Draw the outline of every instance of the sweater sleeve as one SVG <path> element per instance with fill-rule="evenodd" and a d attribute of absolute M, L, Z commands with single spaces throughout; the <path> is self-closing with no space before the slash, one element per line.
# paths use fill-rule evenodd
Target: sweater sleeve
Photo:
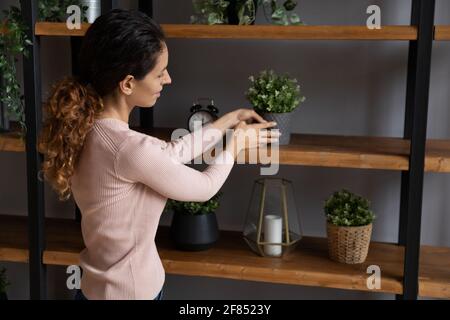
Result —
<path fill-rule="evenodd" d="M 219 154 L 214 158 L 209 166 L 203 171 L 199 171 L 189 167 L 180 162 L 180 158 L 173 156 L 172 149 L 167 149 L 161 140 L 141 134 L 137 134 L 128 137 L 121 145 L 116 155 L 115 162 L 115 171 L 118 177 L 126 180 L 130 182 L 140 182 L 167 198 L 180 201 L 192 201 L 203 202 L 212 198 L 219 190 L 224 183 L 230 172 L 234 164 L 234 159 L 230 153 L 225 150 Z"/>
<path fill-rule="evenodd" d="M 214 127 L 213 127 L 211 123 L 200 129 L 168 142 L 160 140 L 169 155 L 182 163 L 186 163 L 196 158 L 209 150 L 217 144 L 223 137 L 222 131 Z"/>

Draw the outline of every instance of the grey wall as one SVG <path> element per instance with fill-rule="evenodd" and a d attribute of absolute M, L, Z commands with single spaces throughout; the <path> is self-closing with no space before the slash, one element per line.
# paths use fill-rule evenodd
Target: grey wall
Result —
<path fill-rule="evenodd" d="M 172 40 L 168 40 L 169 56 L 169 68 L 173 81 L 155 106 L 155 126 L 183 127 L 191 104 L 198 96 L 213 96 L 222 114 L 240 107 L 251 107 L 243 95 L 248 86 L 248 76 L 268 67 L 280 72 L 288 72 L 299 80 L 307 100 L 294 114 L 293 131 L 299 133 L 316 133 L 350 135 L 402 136 L 405 99 L 407 55 L 407 42 L 295 41 L 197 40 Z M 344 187 L 369 198 L 378 217 L 374 225 L 373 239 L 379 241 L 397 241 L 400 188 L 400 173 L 393 171 L 280 166 L 279 176 L 293 180 L 297 193 L 297 201 L 305 235 L 326 236 L 322 204 L 333 191 Z M 173 276 L 167 275 L 165 298 L 171 299 L 239 299 L 243 298 L 266 299 L 295 299 L 312 298 L 335 299 L 369 299 L 392 298 L 391 295 L 363 293 L 349 291 L 194 277 Z M 378 4 L 382 11 L 382 25 L 409 24 L 411 0 L 385 1 L 348 0 L 344 1 L 320 0 L 301 0 L 297 11 L 307 24 L 319 24 L 360 25 L 365 23 L 367 5 Z M 445 198 L 450 189 L 449 175 L 426 173 L 423 202 L 422 243 L 450 247 L 449 201 Z M 430 96 L 428 138 L 450 138 L 449 117 L 450 43 L 444 42 L 434 44 Z M 224 193 L 218 215 L 221 229 L 241 230 L 253 181 L 259 177 L 259 167 L 254 165 L 236 165 L 222 189 Z M 0 182 L 0 213 L 26 215 L 26 179 L 24 154 L 0 153 L 0 166 L 2 170 Z M 43 97 L 52 83 L 70 72 L 70 51 L 68 38 L 44 38 L 42 42 Z M 191 12 L 191 1 L 187 0 L 154 1 L 156 19 L 161 23 L 187 23 Z M 26 264 L 3 263 L 13 284 L 9 289 L 10 298 L 17 299 L 28 299 L 28 276 Z M 65 268 L 49 267 L 49 297 L 62 299 L 69 298 L 74 294 L 65 289 Z M 73 217 L 74 202 L 61 203 L 51 191 L 46 189 L 47 215 L 53 217 Z M 436 24 L 450 24 L 450 1 L 437 0 Z M 125 8 L 135 8 L 137 1 L 121 1 Z M 162 216 L 161 224 L 167 225 L 172 217 Z M 266 23 L 260 11 L 256 23 Z M 0 8 L 6 7 L 7 2 L 2 1 Z M 132 118 L 132 123 L 138 119 L 136 113 Z"/>

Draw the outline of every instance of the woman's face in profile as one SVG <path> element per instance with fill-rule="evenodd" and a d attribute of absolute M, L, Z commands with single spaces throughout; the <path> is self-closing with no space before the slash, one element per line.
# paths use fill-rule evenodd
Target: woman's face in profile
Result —
<path fill-rule="evenodd" d="M 134 105 L 142 107 L 150 107 L 154 106 L 157 100 L 160 96 L 164 85 L 171 83 L 171 79 L 167 69 L 168 63 L 168 51 L 167 46 L 163 43 L 163 50 L 157 59 L 156 65 L 142 80 L 136 81 L 136 85 L 133 91 L 133 97 L 135 101 Z"/>

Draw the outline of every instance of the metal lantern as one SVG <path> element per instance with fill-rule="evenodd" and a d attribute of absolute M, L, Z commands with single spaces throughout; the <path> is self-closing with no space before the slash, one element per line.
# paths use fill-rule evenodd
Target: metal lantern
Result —
<path fill-rule="evenodd" d="M 288 180 L 279 178 L 263 178 L 255 181 L 252 192 L 243 233 L 244 239 L 253 251 L 262 256 L 280 257 L 294 248 L 302 236 L 302 232 L 298 212 L 295 202 L 293 186 L 292 182 Z"/>

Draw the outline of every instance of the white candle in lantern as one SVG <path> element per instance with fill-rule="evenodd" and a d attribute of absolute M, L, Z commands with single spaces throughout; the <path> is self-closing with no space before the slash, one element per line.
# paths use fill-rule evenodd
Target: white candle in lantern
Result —
<path fill-rule="evenodd" d="M 269 243 L 282 243 L 282 217 L 275 215 L 266 215 L 264 218 L 264 242 Z M 269 256 L 280 256 L 282 253 L 282 245 L 269 245 L 265 244 L 264 247 L 264 253 Z"/>

